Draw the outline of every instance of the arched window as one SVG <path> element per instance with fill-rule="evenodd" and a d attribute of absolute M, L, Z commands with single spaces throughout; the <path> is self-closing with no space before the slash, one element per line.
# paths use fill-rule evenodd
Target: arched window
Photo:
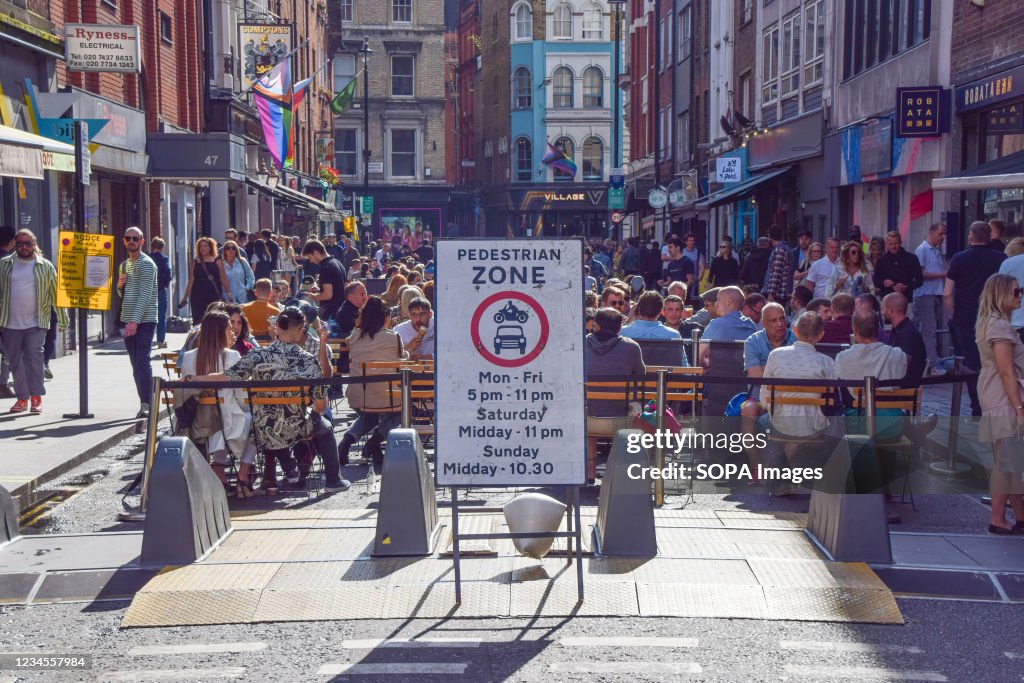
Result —
<path fill-rule="evenodd" d="M 555 8 L 553 19 L 553 37 L 557 38 L 570 39 L 573 37 L 573 20 L 572 7 L 567 3 L 562 3 Z"/>
<path fill-rule="evenodd" d="M 595 66 L 589 66 L 583 73 L 583 106 L 586 108 L 603 108 L 604 76 L 600 68 Z"/>
<path fill-rule="evenodd" d="M 586 9 L 583 14 L 583 29 L 582 36 L 584 40 L 603 40 L 603 31 L 604 15 L 601 7 L 595 3 Z"/>
<path fill-rule="evenodd" d="M 574 145 L 572 139 L 565 137 L 557 139 L 553 146 L 561 151 L 571 160 L 574 158 Z M 553 169 L 554 180 L 560 182 L 570 182 L 574 180 L 574 174 L 565 171 L 558 168 Z"/>
<path fill-rule="evenodd" d="M 573 101 L 573 72 L 567 67 L 563 66 L 557 68 L 554 72 L 552 78 L 553 108 L 571 108 L 574 106 Z"/>
<path fill-rule="evenodd" d="M 584 180 L 601 180 L 603 177 L 603 144 L 599 138 L 595 137 L 589 137 L 584 142 L 582 164 Z"/>
<path fill-rule="evenodd" d="M 530 71 L 525 67 L 520 67 L 515 70 L 513 78 L 513 109 L 526 109 L 532 107 L 532 80 Z"/>
<path fill-rule="evenodd" d="M 530 140 L 526 138 L 518 138 L 515 144 L 515 176 L 517 181 L 522 182 L 528 182 L 532 180 L 533 161 L 532 154 L 532 144 Z"/>
<path fill-rule="evenodd" d="M 516 40 L 528 40 L 532 38 L 532 8 L 527 4 L 520 4 L 514 11 L 514 35 Z"/>

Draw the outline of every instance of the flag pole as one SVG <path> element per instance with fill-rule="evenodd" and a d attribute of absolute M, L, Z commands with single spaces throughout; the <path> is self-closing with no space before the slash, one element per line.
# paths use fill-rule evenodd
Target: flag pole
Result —
<path fill-rule="evenodd" d="M 281 58 L 278 63 L 279 64 L 286 59 L 290 58 L 293 55 L 299 50 L 306 46 L 310 42 L 310 38 L 306 38 L 297 46 Z M 264 76 L 261 77 L 256 79 L 247 87 L 238 94 L 242 95 L 249 94 L 253 89 L 256 83 L 260 82 Z"/>

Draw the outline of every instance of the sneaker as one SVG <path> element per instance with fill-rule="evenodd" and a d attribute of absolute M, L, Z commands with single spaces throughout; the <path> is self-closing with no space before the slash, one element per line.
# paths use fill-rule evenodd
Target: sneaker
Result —
<path fill-rule="evenodd" d="M 53 380 L 53 374 L 48 364 L 44 364 L 44 379 L 49 380 Z"/>
<path fill-rule="evenodd" d="M 31 407 L 30 412 L 34 414 L 40 414 L 42 411 L 42 403 L 41 396 L 31 396 Z"/>
<path fill-rule="evenodd" d="M 29 406 L 29 402 L 26 400 L 22 400 L 18 399 L 15 403 L 10 409 L 9 413 L 21 413 L 26 411 Z"/>
<path fill-rule="evenodd" d="M 142 403 L 136 417 L 137 418 L 145 418 L 149 417 L 150 408 L 149 404 Z"/>
<path fill-rule="evenodd" d="M 348 480 L 342 479 L 337 482 L 331 483 L 327 483 L 323 489 L 328 493 L 333 493 L 345 491 L 350 488 L 351 484 Z"/>

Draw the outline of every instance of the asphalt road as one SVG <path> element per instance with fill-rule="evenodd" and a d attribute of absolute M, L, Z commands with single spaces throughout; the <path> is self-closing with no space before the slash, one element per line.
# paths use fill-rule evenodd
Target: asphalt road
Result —
<path fill-rule="evenodd" d="M 720 619 L 632 618 L 408 620 L 288 623 L 121 630 L 119 624 L 128 603 L 68 604 L 0 607 L 0 651 L 93 655 L 92 670 L 76 672 L 0 670 L 0 683 L 10 680 L 74 681 L 229 680 L 300 681 L 304 680 L 633 681 L 968 681 L 975 683 L 1024 682 L 1024 606 L 923 600 L 899 600 L 907 624 L 896 626 Z M 47 533 L 139 529 L 139 525 L 117 524 L 120 496 L 140 468 L 141 437 L 134 437 L 69 473 L 53 487 L 74 493 L 25 531 Z M 905 512 L 907 529 L 977 531 L 985 509 L 969 496 L 932 496 L 919 499 L 920 513 Z M 364 507 L 376 500 L 361 481 L 366 468 L 352 466 L 346 474 L 356 482 L 350 491 L 316 501 L 316 507 Z M 700 496 L 690 507 L 726 508 L 743 505 L 768 506 L 766 497 Z M 807 499 L 772 500 L 771 509 L 805 509 Z M 253 507 L 279 507 L 290 501 L 255 499 Z M 495 491 L 477 496 L 493 503 L 509 496 Z M 669 507 L 679 507 L 682 498 L 669 498 Z"/>

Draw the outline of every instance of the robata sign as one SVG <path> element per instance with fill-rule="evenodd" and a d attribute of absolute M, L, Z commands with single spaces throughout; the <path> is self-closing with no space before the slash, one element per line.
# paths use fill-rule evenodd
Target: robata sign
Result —
<path fill-rule="evenodd" d="M 138 73 L 141 69 L 139 31 L 137 25 L 111 25 L 70 23 L 65 25 L 66 66 L 69 71 L 102 72 L 121 72 Z"/>
<path fill-rule="evenodd" d="M 438 240 L 436 250 L 439 279 L 438 313 L 458 322 L 437 329 L 436 368 L 439 384 L 447 388 L 437 394 L 437 483 L 444 486 L 579 485 L 585 480 L 584 378 L 582 334 L 582 243 L 577 240 Z"/>

